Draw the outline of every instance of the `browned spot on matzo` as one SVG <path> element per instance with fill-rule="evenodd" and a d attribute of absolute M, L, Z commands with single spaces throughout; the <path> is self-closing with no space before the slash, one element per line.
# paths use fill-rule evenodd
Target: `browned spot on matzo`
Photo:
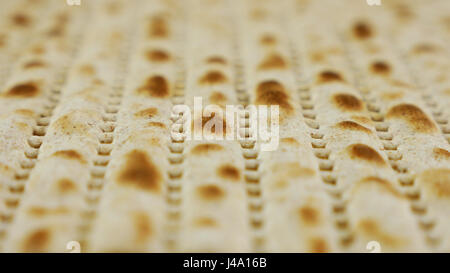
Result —
<path fill-rule="evenodd" d="M 374 185 L 388 193 L 397 197 L 398 198 L 404 198 L 404 197 L 393 185 L 393 184 L 386 180 L 375 176 L 370 176 L 363 179 L 356 184 L 354 189 L 356 190 L 360 187 L 367 185 Z"/>
<path fill-rule="evenodd" d="M 212 92 L 209 98 L 211 103 L 214 104 L 216 104 L 220 106 L 225 106 L 226 100 L 227 102 L 227 98 L 222 92 L 214 91 L 216 92 Z"/>
<path fill-rule="evenodd" d="M 224 165 L 223 165 L 218 168 L 217 172 L 219 176 L 229 180 L 236 181 L 240 180 L 240 173 L 239 169 L 232 165 L 228 164 Z"/>
<path fill-rule="evenodd" d="M 77 160 L 81 162 L 82 163 L 86 163 L 86 162 L 82 155 L 76 151 L 74 150 L 61 150 L 54 153 L 53 152 L 53 156 L 67 158 L 65 159 Z"/>
<path fill-rule="evenodd" d="M 197 193 L 202 200 L 209 201 L 216 201 L 222 199 L 225 195 L 225 194 L 224 190 L 220 187 L 216 185 L 204 185 L 197 187 Z"/>
<path fill-rule="evenodd" d="M 43 252 L 47 251 L 47 248 L 50 243 L 51 237 L 51 233 L 49 229 L 43 228 L 41 228 L 34 231 L 27 235 L 24 241 L 23 246 L 22 248 L 24 252 Z"/>
<path fill-rule="evenodd" d="M 448 199 L 450 198 L 450 169 L 441 168 L 439 169 L 431 169 L 424 172 L 420 175 L 421 183 L 431 191 L 436 197 Z"/>
<path fill-rule="evenodd" d="M 356 122 L 350 121 L 341 121 L 343 122 L 339 122 L 336 126 L 338 128 L 346 130 L 350 130 L 363 132 L 369 134 L 373 133 L 372 132 L 371 130 L 364 126 L 363 126 Z"/>
<path fill-rule="evenodd" d="M 163 129 L 167 128 L 166 127 L 166 125 L 160 122 L 152 122 L 154 121 L 147 123 L 147 126 L 151 127 L 155 127 Z"/>
<path fill-rule="evenodd" d="M 73 192 L 77 190 L 77 186 L 72 180 L 65 178 L 61 179 L 57 182 L 57 188 L 60 193 L 64 194 Z"/>
<path fill-rule="evenodd" d="M 320 72 L 317 79 L 318 83 L 324 83 L 341 82 L 345 82 L 345 80 L 338 72 L 330 70 L 328 70 Z"/>
<path fill-rule="evenodd" d="M 59 131 L 57 132 L 67 135 L 85 135 L 87 132 L 89 128 L 86 122 L 83 122 L 76 120 L 77 116 L 81 114 L 79 110 L 75 110 L 75 111 L 65 115 L 57 119 L 52 126 L 56 129 Z"/>
<path fill-rule="evenodd" d="M 264 58 L 264 60 L 259 64 L 258 68 L 262 70 L 279 69 L 283 69 L 287 67 L 287 63 L 281 54 L 273 53 Z"/>
<path fill-rule="evenodd" d="M 201 130 L 205 129 L 207 131 L 206 132 L 215 134 L 219 136 L 221 135 L 225 135 L 226 133 L 227 128 L 226 119 L 218 115 L 217 118 L 214 111 L 209 117 L 207 116 L 203 116 L 202 114 L 201 121 L 201 128 L 193 128 L 195 127 L 194 123 L 196 122 L 192 120 L 192 129 L 196 129 Z M 216 122 L 218 126 L 221 122 L 223 128 L 216 128 Z"/>
<path fill-rule="evenodd" d="M 324 253 L 329 252 L 329 247 L 325 239 L 323 238 L 318 237 L 314 237 L 314 238 L 309 239 L 309 251 L 315 253 Z"/>
<path fill-rule="evenodd" d="M 373 63 L 372 63 L 370 67 L 371 71 L 375 74 L 382 75 L 386 75 L 390 74 L 391 70 L 391 69 L 390 65 L 386 62 L 382 61 L 377 61 Z"/>
<path fill-rule="evenodd" d="M 156 165 L 150 159 L 144 151 L 134 150 L 126 154 L 126 162 L 123 167 L 119 173 L 117 180 L 121 185 L 130 186 L 138 188 L 138 189 L 153 192 L 158 194 L 161 190 L 162 176 L 160 171 Z"/>
<path fill-rule="evenodd" d="M 46 66 L 46 65 L 43 61 L 37 60 L 33 60 L 35 61 L 30 61 L 26 63 L 25 63 L 23 67 L 26 69 L 42 68 Z"/>
<path fill-rule="evenodd" d="M 50 215 L 54 215 L 65 214 L 69 213 L 71 211 L 66 207 L 62 207 L 50 208 L 38 206 L 35 206 L 28 209 L 27 213 L 34 217 L 42 217 Z"/>
<path fill-rule="evenodd" d="M 18 14 L 14 14 L 11 18 L 13 23 L 17 26 L 25 27 L 30 25 L 31 23 L 31 18 L 26 14 L 20 13 L 16 13 Z"/>
<path fill-rule="evenodd" d="M 428 54 L 436 52 L 440 50 L 438 47 L 432 44 L 426 43 L 420 43 L 422 44 L 417 44 L 413 49 L 413 53 L 418 54 Z"/>
<path fill-rule="evenodd" d="M 363 160 L 367 162 L 372 163 L 379 165 L 384 165 L 386 164 L 382 156 L 374 149 L 364 144 L 354 144 L 347 147 L 348 154 L 350 155 L 350 158 L 359 160 Z"/>
<path fill-rule="evenodd" d="M 136 243 L 144 243 L 152 236 L 153 232 L 153 228 L 151 224 L 150 219 L 146 212 L 140 211 L 132 213 L 134 227 L 136 232 L 135 233 L 136 237 L 135 239 Z"/>
<path fill-rule="evenodd" d="M 194 220 L 194 226 L 199 227 L 214 227 L 218 226 L 218 224 L 213 218 L 207 217 L 200 217 L 195 219 Z"/>
<path fill-rule="evenodd" d="M 208 58 L 207 58 L 206 62 L 210 64 L 220 64 L 224 65 L 228 63 L 227 62 L 223 57 L 219 56 L 212 56 Z"/>
<path fill-rule="evenodd" d="M 405 240 L 402 238 L 400 238 L 383 231 L 382 226 L 376 220 L 367 218 L 369 219 L 363 219 L 358 222 L 355 228 L 360 231 L 365 237 L 370 238 L 377 241 L 382 245 L 393 247 L 398 247 L 404 244 Z"/>
<path fill-rule="evenodd" d="M 141 118 L 151 118 L 158 114 L 158 109 L 153 107 L 152 107 L 142 110 L 139 111 L 134 114 L 136 117 Z"/>
<path fill-rule="evenodd" d="M 321 220 L 320 217 L 320 210 L 319 212 L 316 208 L 309 206 L 305 205 L 307 206 L 300 207 L 298 211 L 300 219 L 302 220 L 302 223 L 307 225 L 314 226 L 320 224 Z"/>
<path fill-rule="evenodd" d="M 338 108 L 343 111 L 362 111 L 364 108 L 364 102 L 355 96 L 350 94 L 338 93 L 340 94 L 334 94 L 332 98 L 332 99 L 334 103 L 337 107 Z"/>
<path fill-rule="evenodd" d="M 363 40 L 370 38 L 374 35 L 374 30 L 373 32 L 372 28 L 367 22 L 359 21 L 353 25 L 353 33 L 356 38 Z"/>
<path fill-rule="evenodd" d="M 271 34 L 264 34 L 260 39 L 260 43 L 263 45 L 268 46 L 275 45 L 277 42 L 277 40 L 275 36 Z"/>
<path fill-rule="evenodd" d="M 156 62 L 166 62 L 170 60 L 171 58 L 170 54 L 165 51 L 161 49 L 154 49 L 146 52 L 146 56 L 149 61 Z"/>
<path fill-rule="evenodd" d="M 39 86 L 36 83 L 32 82 L 26 82 L 28 83 L 24 83 L 18 84 L 14 86 L 7 91 L 6 96 L 11 97 L 21 97 L 26 98 L 33 97 L 39 94 L 40 92 Z"/>
<path fill-rule="evenodd" d="M 293 146 L 298 146 L 300 145 L 298 141 L 294 138 L 293 137 L 290 137 L 286 138 L 281 138 L 281 143 L 285 143 Z"/>
<path fill-rule="evenodd" d="M 201 77 L 200 76 L 199 83 L 202 84 L 220 84 L 224 83 L 228 81 L 227 77 L 221 72 L 217 70 L 213 70 L 206 73 Z"/>
<path fill-rule="evenodd" d="M 167 97 L 169 94 L 169 85 L 167 81 L 163 76 L 156 75 L 151 77 L 147 80 L 146 84 L 142 86 L 138 89 L 138 93 L 148 95 L 153 97 L 162 98 Z"/>
<path fill-rule="evenodd" d="M 79 72 L 80 70 L 81 74 L 89 76 L 95 75 L 96 71 L 95 67 L 91 64 L 84 64 L 79 67 Z"/>
<path fill-rule="evenodd" d="M 400 104 L 391 108 L 388 112 L 386 116 L 390 118 L 400 119 L 406 121 L 415 131 L 423 133 L 433 133 L 437 132 L 437 128 L 433 121 L 418 107 L 412 104 Z"/>
<path fill-rule="evenodd" d="M 198 155 L 205 154 L 210 152 L 214 152 L 221 151 L 224 149 L 222 145 L 210 143 L 205 143 L 207 144 L 199 144 L 194 147 L 191 151 L 192 154 Z"/>
<path fill-rule="evenodd" d="M 150 20 L 149 29 L 149 36 L 153 38 L 165 38 L 169 36 L 169 27 L 167 23 L 167 21 L 163 16 L 159 15 L 160 16 L 155 16 Z"/>
<path fill-rule="evenodd" d="M 450 159 L 450 152 L 448 150 L 436 147 L 436 148 L 433 149 L 433 153 L 435 158 L 438 159 L 442 159 L 446 160 Z"/>
<path fill-rule="evenodd" d="M 288 112 L 294 110 L 289 102 L 289 98 L 283 85 L 275 80 L 269 80 L 263 82 L 259 84 L 256 91 L 257 95 L 256 99 L 256 103 L 260 105 L 279 105 L 280 109 Z"/>

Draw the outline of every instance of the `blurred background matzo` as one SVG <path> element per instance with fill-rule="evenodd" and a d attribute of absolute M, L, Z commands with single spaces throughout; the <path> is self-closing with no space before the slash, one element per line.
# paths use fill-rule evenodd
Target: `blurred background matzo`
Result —
<path fill-rule="evenodd" d="M 381 5 L 368 5 L 377 1 L 351 0 L 81 0 L 78 6 L 75 1 L 55 0 L 0 0 L 0 250 L 4 252 L 68 252 L 74 245 L 84 252 L 369 252 L 374 244 L 383 252 L 417 252 L 450 251 L 450 51 L 450 0 L 381 0 Z M 171 138 L 172 107 L 178 104 L 193 106 L 194 97 L 202 97 L 205 105 L 280 105 L 280 142 L 277 151 L 261 151 L 259 142 L 247 140 L 221 141 L 184 141 Z M 243 123 L 249 126 L 249 118 L 244 117 Z"/>

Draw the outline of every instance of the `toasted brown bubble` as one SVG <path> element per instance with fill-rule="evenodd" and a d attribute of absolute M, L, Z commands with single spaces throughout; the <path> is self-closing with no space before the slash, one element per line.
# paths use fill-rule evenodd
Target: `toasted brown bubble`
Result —
<path fill-rule="evenodd" d="M 86 162 L 82 155 L 76 151 L 74 150 L 61 150 L 54 153 L 53 152 L 53 156 L 66 158 L 67 159 L 76 160 L 81 162 L 82 163 L 86 163 Z"/>
<path fill-rule="evenodd" d="M 213 152 L 221 151 L 224 149 L 222 145 L 210 143 L 206 143 L 204 144 L 199 144 L 194 147 L 191 151 L 192 154 L 197 155 L 208 154 L 206 153 Z"/>
<path fill-rule="evenodd" d="M 7 40 L 8 36 L 5 34 L 0 34 L 0 48 L 6 47 L 4 46 L 7 44 Z"/>
<path fill-rule="evenodd" d="M 395 5 L 394 6 L 394 12 L 397 18 L 403 21 L 405 21 L 413 19 L 416 15 L 412 9 L 408 6 L 400 3 Z"/>
<path fill-rule="evenodd" d="M 393 100 L 395 100 L 403 98 L 405 94 L 403 93 L 405 92 L 397 91 L 393 91 L 389 92 L 384 92 L 379 95 L 383 98 L 382 99 L 390 101 Z"/>
<path fill-rule="evenodd" d="M 218 175 L 223 178 L 226 179 L 234 181 L 239 181 L 241 176 L 240 172 L 238 168 L 230 164 L 227 164 L 220 166 L 217 171 Z"/>
<path fill-rule="evenodd" d="M 31 52 L 36 55 L 41 55 L 45 53 L 46 52 L 45 47 L 44 47 L 41 45 L 36 45 L 31 48 Z"/>
<path fill-rule="evenodd" d="M 347 150 L 350 156 L 350 158 L 357 160 L 363 160 L 367 162 L 372 163 L 379 165 L 385 165 L 386 163 L 381 155 L 374 149 L 364 144 L 354 144 L 347 147 Z"/>
<path fill-rule="evenodd" d="M 373 73 L 375 74 L 382 75 L 386 75 L 390 74 L 391 70 L 391 69 L 390 65 L 386 62 L 382 61 L 375 61 L 375 62 L 371 64 L 370 68 Z"/>
<path fill-rule="evenodd" d="M 314 237 L 314 238 L 309 239 L 309 251 L 315 253 L 326 253 L 330 251 L 329 247 L 325 239 L 323 238 L 318 237 Z"/>
<path fill-rule="evenodd" d="M 300 144 L 295 138 L 289 137 L 287 138 L 281 138 L 281 143 L 284 143 L 295 146 L 299 146 Z"/>
<path fill-rule="evenodd" d="M 157 115 L 158 113 L 158 109 L 153 107 L 152 107 L 142 110 L 139 111 L 134 114 L 135 117 L 142 118 L 151 118 Z"/>
<path fill-rule="evenodd" d="M 55 215 L 66 214 L 70 212 L 70 210 L 66 207 L 49 208 L 45 207 L 37 206 L 35 206 L 28 209 L 27 213 L 35 217 L 44 217 L 50 215 Z"/>
<path fill-rule="evenodd" d="M 54 38 L 56 37 L 60 37 L 64 35 L 66 30 L 65 25 L 57 24 L 48 30 L 47 33 L 48 37 Z"/>
<path fill-rule="evenodd" d="M 287 63 L 283 57 L 279 54 L 275 53 L 272 53 L 265 57 L 263 61 L 259 64 L 258 68 L 261 70 L 281 69 L 283 69 L 287 67 Z"/>
<path fill-rule="evenodd" d="M 212 127 L 211 127 L 209 132 L 218 135 L 224 135 L 226 134 L 227 126 L 226 120 L 223 117 L 219 116 L 216 119 L 215 114 L 216 113 L 212 112 L 210 117 L 202 116 L 201 121 L 201 128 L 198 129 L 203 130 L 209 122 L 212 122 Z M 219 128 L 216 128 L 216 122 L 221 120 L 222 126 L 221 130 L 216 130 Z M 196 121 L 192 121 L 192 128 L 195 129 L 194 126 L 194 122 Z"/>
<path fill-rule="evenodd" d="M 422 185 L 430 190 L 436 198 L 450 199 L 450 169 L 446 168 L 440 168 L 438 169 L 430 169 L 423 172 L 420 176 L 420 180 Z"/>
<path fill-rule="evenodd" d="M 90 126 L 85 123 L 86 122 L 81 122 L 76 120 L 76 116 L 80 114 L 78 110 L 73 112 L 65 115 L 59 118 L 54 122 L 52 126 L 56 129 L 58 133 L 68 135 L 85 135 L 88 131 Z"/>
<path fill-rule="evenodd" d="M 372 120 L 368 117 L 366 116 L 362 116 L 355 115 L 351 116 L 351 118 L 352 120 L 365 125 L 373 125 L 373 124 Z"/>
<path fill-rule="evenodd" d="M 29 234 L 26 237 L 24 241 L 23 246 L 22 248 L 23 252 L 46 252 L 51 239 L 51 232 L 49 229 L 45 228 L 40 228 L 38 229 L 33 231 Z"/>
<path fill-rule="evenodd" d="M 356 229 L 363 234 L 366 238 L 370 238 L 372 240 L 378 241 L 382 246 L 384 245 L 390 247 L 399 247 L 405 244 L 405 239 L 397 237 L 394 235 L 392 235 L 387 232 L 383 230 L 383 224 L 378 223 L 375 219 L 365 218 L 367 219 L 361 219 L 356 225 Z"/>
<path fill-rule="evenodd" d="M 123 6 L 121 2 L 109 2 L 105 4 L 105 8 L 108 14 L 111 15 L 116 15 L 122 11 L 123 10 Z"/>
<path fill-rule="evenodd" d="M 169 85 L 165 77 L 158 75 L 156 75 L 149 78 L 148 79 L 145 85 L 141 86 L 138 90 L 138 93 L 151 96 L 153 97 L 162 98 L 167 97 L 169 94 Z"/>
<path fill-rule="evenodd" d="M 206 62 L 210 64 L 220 64 L 224 65 L 228 63 L 227 62 L 223 57 L 219 56 L 212 56 L 208 58 L 207 58 Z"/>
<path fill-rule="evenodd" d="M 155 122 L 154 121 L 147 123 L 147 126 L 150 127 L 155 127 L 163 129 L 167 128 L 166 127 L 166 125 L 165 124 L 160 122 Z"/>
<path fill-rule="evenodd" d="M 169 36 L 169 27 L 167 21 L 163 16 L 159 15 L 158 16 L 154 16 L 150 21 L 149 26 L 149 30 L 148 32 L 150 37 L 155 38 L 165 38 Z"/>
<path fill-rule="evenodd" d="M 25 63 L 23 67 L 26 69 L 28 69 L 41 68 L 46 66 L 45 62 L 38 60 L 33 60 L 35 61 L 30 61 L 26 63 Z"/>
<path fill-rule="evenodd" d="M 57 187 L 59 192 L 63 194 L 69 193 L 73 192 L 77 190 L 77 186 L 72 180 L 64 178 L 65 179 L 60 179 L 57 183 Z"/>
<path fill-rule="evenodd" d="M 156 62 L 166 62 L 170 60 L 171 58 L 170 54 L 167 52 L 161 49 L 154 49 L 146 52 L 146 56 L 149 61 Z"/>
<path fill-rule="evenodd" d="M 369 134 L 373 133 L 372 132 L 371 130 L 366 127 L 363 126 L 356 122 L 352 121 L 341 121 L 343 122 L 339 122 L 336 126 L 338 128 L 346 130 L 350 130 L 363 132 Z"/>
<path fill-rule="evenodd" d="M 314 52 L 310 52 L 309 55 L 310 60 L 316 63 L 321 63 L 325 61 L 326 59 L 326 55 L 322 52 L 316 51 L 312 51 Z"/>
<path fill-rule="evenodd" d="M 417 44 L 413 49 L 413 53 L 418 54 L 428 54 L 436 52 L 440 50 L 438 47 L 432 44 L 426 43 L 420 43 L 422 44 Z"/>
<path fill-rule="evenodd" d="M 84 64 L 79 67 L 79 71 L 83 74 L 89 76 L 95 75 L 96 74 L 96 70 L 94 66 L 91 64 Z"/>
<path fill-rule="evenodd" d="M 12 21 L 16 26 L 25 27 L 29 26 L 31 23 L 31 18 L 26 14 L 21 13 L 17 13 L 13 15 L 11 19 L 12 19 Z"/>
<path fill-rule="evenodd" d="M 264 34 L 260 39 L 260 43 L 265 46 L 271 46 L 276 44 L 277 42 L 277 40 L 275 36 L 271 34 Z"/>
<path fill-rule="evenodd" d="M 320 212 L 315 208 L 307 205 L 302 207 L 298 209 L 299 216 L 302 221 L 302 223 L 306 225 L 313 226 L 319 225 L 321 221 L 321 217 Z"/>
<path fill-rule="evenodd" d="M 257 95 L 256 99 L 256 103 L 260 105 L 279 105 L 280 108 L 286 112 L 290 112 L 294 109 L 289 102 L 289 98 L 283 85 L 275 80 L 269 80 L 267 81 L 261 82 L 258 86 L 256 91 Z"/>
<path fill-rule="evenodd" d="M 218 226 L 218 224 L 213 218 L 209 217 L 200 217 L 195 219 L 194 220 L 194 226 L 199 227 L 214 227 Z"/>
<path fill-rule="evenodd" d="M 400 193 L 393 185 L 392 183 L 387 180 L 374 176 L 370 176 L 364 178 L 358 182 L 355 186 L 355 190 L 365 185 L 375 185 L 379 188 L 390 194 L 395 196 L 398 198 L 405 198 L 405 196 Z"/>
<path fill-rule="evenodd" d="M 6 96 L 11 97 L 19 97 L 28 98 L 33 97 L 39 94 L 40 92 L 39 86 L 36 83 L 32 82 L 25 82 L 27 83 L 18 84 L 14 86 L 7 91 Z"/>
<path fill-rule="evenodd" d="M 256 21 L 264 20 L 268 15 L 268 11 L 266 9 L 260 8 L 254 8 L 254 9 L 250 11 L 250 18 L 251 18 Z"/>
<path fill-rule="evenodd" d="M 273 165 L 272 170 L 275 173 L 281 173 L 287 176 L 288 177 L 293 178 L 304 177 L 302 178 L 314 176 L 317 172 L 315 170 L 307 167 L 303 167 L 297 162 L 285 162 L 281 163 L 277 163 Z"/>
<path fill-rule="evenodd" d="M 435 158 L 441 160 L 449 160 L 450 158 L 450 151 L 448 151 L 448 150 L 436 147 L 436 148 L 433 149 L 433 153 Z"/>
<path fill-rule="evenodd" d="M 222 199 L 225 195 L 225 194 L 224 190 L 220 187 L 216 185 L 204 185 L 197 187 L 197 193 L 202 200 L 207 201 L 216 201 Z"/>
<path fill-rule="evenodd" d="M 224 83 L 228 81 L 227 77 L 221 72 L 217 70 L 212 70 L 208 72 L 201 77 L 200 76 L 199 83 L 202 84 L 219 84 Z"/>
<path fill-rule="evenodd" d="M 333 95 L 332 99 L 334 103 L 337 108 L 343 111 L 360 111 L 364 110 L 364 102 L 355 96 L 350 94 L 339 93 Z"/>
<path fill-rule="evenodd" d="M 162 183 L 163 178 L 161 173 L 157 166 L 152 162 L 145 152 L 137 150 L 133 150 L 126 154 L 126 161 L 124 165 L 120 171 L 117 178 L 117 182 L 122 185 L 134 187 L 138 189 L 155 193 L 159 193 L 161 191 Z"/>
<path fill-rule="evenodd" d="M 20 115 L 22 115 L 28 117 L 32 117 L 36 114 L 35 113 L 33 110 L 27 109 L 18 109 L 14 111 L 16 113 Z"/>
<path fill-rule="evenodd" d="M 145 211 L 137 211 L 132 214 L 132 219 L 135 231 L 135 239 L 136 243 L 145 243 L 153 234 L 154 233 L 152 225 L 149 217 Z"/>
<path fill-rule="evenodd" d="M 217 91 L 213 91 L 215 92 L 212 92 L 209 98 L 209 99 L 212 104 L 216 104 L 224 107 L 227 101 L 227 99 L 226 95 L 221 92 Z"/>
<path fill-rule="evenodd" d="M 352 29 L 354 36 L 358 39 L 364 40 L 370 38 L 374 35 L 374 31 L 373 31 L 371 26 L 366 22 L 362 21 L 359 21 L 354 24 Z"/>
<path fill-rule="evenodd" d="M 327 71 L 323 71 L 318 75 L 317 82 L 320 83 L 324 83 L 341 82 L 345 82 L 345 80 L 338 72 L 330 70 L 325 70 Z"/>
<path fill-rule="evenodd" d="M 388 112 L 386 116 L 387 118 L 391 118 L 400 119 L 407 122 L 415 131 L 422 133 L 434 133 L 438 131 L 437 127 L 431 119 L 418 107 L 412 104 L 400 104 L 391 108 Z"/>

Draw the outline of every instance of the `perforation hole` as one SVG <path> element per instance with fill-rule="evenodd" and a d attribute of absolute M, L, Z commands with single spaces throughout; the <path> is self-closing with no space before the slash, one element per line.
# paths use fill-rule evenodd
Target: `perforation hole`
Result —
<path fill-rule="evenodd" d="M 100 145 L 97 150 L 99 155 L 108 156 L 111 154 L 112 148 L 110 145 Z"/>
<path fill-rule="evenodd" d="M 325 142 L 322 140 L 313 140 L 311 143 L 312 147 L 316 149 L 317 148 L 322 149 L 326 148 L 326 142 Z"/>
<path fill-rule="evenodd" d="M 29 138 L 28 141 L 29 146 L 36 149 L 39 149 L 42 144 L 42 140 L 41 138 L 36 136 L 33 136 Z"/>
<path fill-rule="evenodd" d="M 37 127 L 33 128 L 33 135 L 36 136 L 45 136 L 46 132 L 46 127 L 42 126 L 35 126 Z"/>
<path fill-rule="evenodd" d="M 39 151 L 37 149 L 31 148 L 26 150 L 25 151 L 24 153 L 27 158 L 32 159 L 36 159 L 38 156 Z"/>

